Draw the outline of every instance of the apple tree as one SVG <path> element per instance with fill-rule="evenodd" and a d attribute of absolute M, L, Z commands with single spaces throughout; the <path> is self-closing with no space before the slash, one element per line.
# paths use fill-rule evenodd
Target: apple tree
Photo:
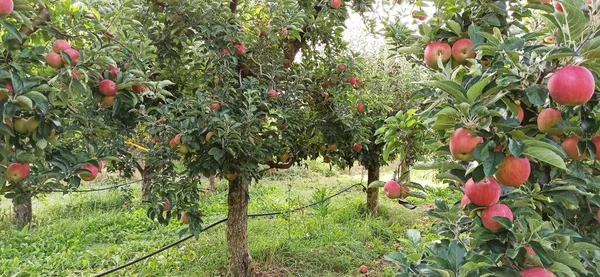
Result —
<path fill-rule="evenodd" d="M 430 20 L 418 24 L 416 29 L 399 21 L 389 24 L 389 39 L 396 44 L 398 53 L 406 54 L 436 71 L 432 78 L 421 83 L 428 91 L 420 91 L 424 103 L 429 103 L 426 113 L 430 119 L 430 127 L 445 138 L 446 145 L 437 149 L 436 162 L 427 165 L 442 171 L 438 176 L 452 187 L 465 192 L 461 202 L 451 205 L 440 199 L 428 214 L 439 219 L 437 233 L 444 239 L 424 245 L 424 255 L 405 255 L 399 251 L 388 256 L 400 264 L 400 276 L 424 275 L 429 276 L 598 276 L 600 234 L 598 230 L 600 201 L 596 164 L 598 143 L 598 74 L 600 70 L 599 2 L 575 0 L 514 2 L 465 1 L 421 1 L 414 3 L 436 12 Z"/>

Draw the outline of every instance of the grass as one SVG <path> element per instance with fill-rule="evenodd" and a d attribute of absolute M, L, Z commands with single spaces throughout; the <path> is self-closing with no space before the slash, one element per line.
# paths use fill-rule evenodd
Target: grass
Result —
<path fill-rule="evenodd" d="M 34 210 L 36 228 L 16 230 L 7 223 L 6 217 L 0 224 L 0 271 L 3 276 L 88 276 L 115 267 L 180 239 L 179 232 L 183 227 L 177 221 L 165 227 L 147 218 L 144 207 L 139 205 L 139 187 L 135 185 L 129 189 L 66 195 L 55 194 L 36 204 Z M 406 229 L 423 227 L 424 204 L 414 210 L 408 210 L 380 195 L 380 217 L 374 218 L 366 215 L 365 194 L 356 188 L 325 203 L 298 213 L 249 219 L 248 229 L 250 250 L 254 267 L 259 276 L 359 276 L 358 267 L 364 263 L 371 268 L 369 276 L 394 276 L 395 265 L 381 261 L 382 255 L 395 250 L 398 246 L 396 239 L 403 236 Z M 250 213 L 280 210 L 301 206 L 320 199 L 356 182 L 362 173 L 332 170 L 320 163 L 309 163 L 309 169 L 298 167 L 278 172 L 251 186 L 249 209 Z M 117 272 L 114 276 L 227 276 L 225 225 L 220 225 L 201 234 L 198 239 L 192 239 L 142 262 Z M 205 195 L 200 201 L 207 225 L 226 215 L 226 184 L 222 181 L 218 181 L 218 192 Z M 442 189 L 432 188 L 431 192 L 437 196 L 457 198 Z M 431 196 L 419 203 L 433 203 Z M 5 209 L 0 214 L 9 214 Z M 128 195 L 134 195 L 129 202 Z"/>

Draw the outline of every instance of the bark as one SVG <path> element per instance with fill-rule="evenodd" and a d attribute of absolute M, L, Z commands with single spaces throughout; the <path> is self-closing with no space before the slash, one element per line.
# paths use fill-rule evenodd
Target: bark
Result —
<path fill-rule="evenodd" d="M 250 266 L 251 259 L 248 248 L 247 229 L 247 220 L 248 200 L 247 196 L 248 186 L 248 181 L 239 177 L 235 180 L 229 182 L 228 201 L 227 241 L 228 254 L 229 258 L 231 276 L 240 277 L 252 276 L 252 272 Z"/>
<path fill-rule="evenodd" d="M 368 189 L 367 190 L 367 208 L 370 214 L 374 217 L 378 216 L 378 188 L 370 188 Z M 368 169 L 368 184 L 379 180 L 379 167 L 372 169 Z"/>
<path fill-rule="evenodd" d="M 213 175 L 212 174 L 209 178 L 209 191 L 214 192 L 216 191 L 216 187 L 215 176 Z"/>
<path fill-rule="evenodd" d="M 13 199 L 13 208 L 14 212 L 13 219 L 13 224 L 19 228 L 22 228 L 28 224 L 30 224 L 32 220 L 32 200 L 31 195 L 26 195 L 22 198 L 18 200 L 21 200 L 17 202 L 17 198 Z"/>

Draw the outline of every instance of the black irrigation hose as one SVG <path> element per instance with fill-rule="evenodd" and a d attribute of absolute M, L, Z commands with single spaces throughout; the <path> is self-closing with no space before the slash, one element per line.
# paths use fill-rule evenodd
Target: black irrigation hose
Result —
<path fill-rule="evenodd" d="M 45 192 L 90 192 L 94 192 L 108 190 L 117 188 L 121 187 L 135 183 L 143 181 L 143 179 L 138 179 L 140 180 L 135 180 L 124 183 L 117 185 L 109 187 L 104 187 L 96 189 L 76 190 L 65 190 L 67 191 L 61 190 L 46 190 Z"/>
<path fill-rule="evenodd" d="M 153 252 L 131 261 L 127 263 L 117 267 L 93 276 L 96 277 L 102 277 L 137 263 L 153 256 L 166 250 L 192 238 L 195 235 L 189 235 L 175 242 L 161 248 Z M 320 200 L 304 206 L 285 211 L 272 212 L 255 214 L 249 214 L 248 216 L 249 218 L 282 214 L 289 213 L 301 210 L 320 204 L 345 192 L 357 186 L 362 186 L 365 193 L 367 188 L 362 184 L 358 183 L 345 188 L 346 189 L 341 190 L 334 194 Z M 222 223 L 226 222 L 229 218 L 223 218 L 209 225 L 201 230 L 200 232 L 206 231 Z"/>

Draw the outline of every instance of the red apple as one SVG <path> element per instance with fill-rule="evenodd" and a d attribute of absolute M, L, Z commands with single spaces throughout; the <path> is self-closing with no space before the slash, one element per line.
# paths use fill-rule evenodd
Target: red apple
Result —
<path fill-rule="evenodd" d="M 522 270 L 519 272 L 522 277 L 555 277 L 557 276 L 550 271 L 544 268 L 540 267 L 535 267 L 528 269 Z"/>
<path fill-rule="evenodd" d="M 566 154 L 568 158 L 578 161 L 581 161 L 584 157 L 585 159 L 586 154 L 585 149 L 581 154 L 577 145 L 581 137 L 574 135 L 565 139 L 561 145 Z"/>
<path fill-rule="evenodd" d="M 509 207 L 504 204 L 497 204 L 492 206 L 491 206 L 482 211 L 481 216 L 481 220 L 484 227 L 491 231 L 495 233 L 500 231 L 504 229 L 502 225 L 493 219 L 493 217 L 503 217 L 508 218 L 512 223 L 513 219 L 513 214 Z"/>
<path fill-rule="evenodd" d="M 337 150 L 337 146 L 336 143 L 330 143 L 328 146 L 328 150 L 331 152 L 333 152 Z"/>
<path fill-rule="evenodd" d="M 169 143 L 172 148 L 176 147 L 177 145 L 181 144 L 181 140 L 182 134 L 177 134 L 176 136 L 171 139 Z"/>
<path fill-rule="evenodd" d="M 522 122 L 524 118 L 524 111 L 520 104 L 518 105 L 517 106 L 517 116 L 519 123 L 523 123 Z"/>
<path fill-rule="evenodd" d="M 237 179 L 238 173 L 236 172 L 230 172 L 225 175 L 226 180 L 233 181 Z"/>
<path fill-rule="evenodd" d="M 14 89 L 12 85 L 12 82 L 10 80 L 6 80 L 8 81 L 5 81 L 5 85 L 10 95 L 14 94 Z"/>
<path fill-rule="evenodd" d="M 341 0 L 331 0 L 329 4 L 331 8 L 336 9 L 338 9 L 341 5 Z"/>
<path fill-rule="evenodd" d="M 476 53 L 472 51 L 471 50 L 471 49 L 473 45 L 470 39 L 466 38 L 462 38 L 462 39 L 457 40 L 453 45 L 451 49 L 452 51 L 452 56 L 457 62 L 461 63 L 465 62 L 468 58 L 474 58 L 476 57 Z"/>
<path fill-rule="evenodd" d="M 356 80 L 356 84 L 352 86 L 356 89 L 357 89 L 362 85 L 363 81 L 361 78 L 357 78 Z"/>
<path fill-rule="evenodd" d="M 236 42 L 234 46 L 235 48 L 235 54 L 238 55 L 242 55 L 246 52 L 246 48 L 244 44 L 240 42 Z"/>
<path fill-rule="evenodd" d="M 595 87 L 595 83 L 593 75 L 587 68 L 580 66 L 566 66 L 554 72 L 548 81 L 548 86 L 549 94 L 553 100 L 562 105 L 569 106 L 573 106 L 585 104 L 590 100 L 594 93 Z"/>
<path fill-rule="evenodd" d="M 278 95 L 278 93 L 275 89 L 271 89 L 268 91 L 268 95 L 269 99 L 277 99 Z"/>
<path fill-rule="evenodd" d="M 188 153 L 189 150 L 187 145 L 185 144 L 181 144 L 183 145 L 180 145 L 178 149 L 180 153 L 184 154 Z"/>
<path fill-rule="evenodd" d="M 86 181 L 90 181 L 94 180 L 97 176 L 99 171 L 97 167 L 96 167 L 91 164 L 87 164 L 83 166 L 80 168 L 89 171 L 89 173 L 82 173 L 79 175 L 82 180 Z"/>
<path fill-rule="evenodd" d="M 411 15 L 412 15 L 412 18 L 422 21 L 423 21 L 428 18 L 424 11 L 420 10 L 422 11 L 413 11 Z"/>
<path fill-rule="evenodd" d="M 215 133 L 211 131 L 207 133 L 206 132 L 205 139 L 207 142 L 211 140 L 209 139 L 216 134 Z"/>
<path fill-rule="evenodd" d="M 69 43 L 67 41 L 58 39 L 54 41 L 52 49 L 55 53 L 60 53 L 61 51 L 65 51 L 69 49 L 71 49 L 71 47 Z"/>
<path fill-rule="evenodd" d="M 460 205 L 464 208 L 465 207 L 470 203 L 471 203 L 471 202 L 467 196 L 465 193 L 461 199 Z"/>
<path fill-rule="evenodd" d="M 138 93 L 140 93 L 146 91 L 146 88 L 144 86 L 138 85 L 132 85 L 132 88 L 133 92 Z"/>
<path fill-rule="evenodd" d="M 453 157 L 459 160 L 465 161 L 469 161 L 473 159 L 472 152 L 473 150 L 478 144 L 483 142 L 483 138 L 475 135 L 471 135 L 469 129 L 465 128 L 460 128 L 455 130 L 453 134 L 451 135 L 449 145 L 450 151 Z"/>
<path fill-rule="evenodd" d="M 115 79 L 117 78 L 118 72 L 120 72 L 120 68 L 110 65 L 106 69 L 112 73 L 112 78 Z"/>
<path fill-rule="evenodd" d="M 24 179 L 30 174 L 31 170 L 29 164 L 25 163 L 12 163 L 7 167 L 6 172 L 6 179 L 10 181 L 16 182 L 20 181 Z"/>
<path fill-rule="evenodd" d="M 100 160 L 96 163 L 98 163 L 98 168 L 99 172 L 101 172 L 103 168 L 103 161 Z"/>
<path fill-rule="evenodd" d="M 354 86 L 358 83 L 357 82 L 355 77 L 350 77 L 348 80 L 349 83 L 353 86 Z"/>
<path fill-rule="evenodd" d="M 526 254 L 532 257 L 535 257 L 536 255 L 536 254 L 532 247 L 528 246 L 525 246 L 524 248 L 526 252 Z M 535 261 L 532 260 L 526 257 L 524 263 L 527 265 L 535 265 Z"/>
<path fill-rule="evenodd" d="M 364 107 L 364 103 L 360 102 L 358 104 L 357 102 L 356 108 L 359 113 L 364 113 L 365 111 Z"/>
<path fill-rule="evenodd" d="M 359 269 L 361 273 L 365 274 L 366 273 L 368 272 L 368 267 L 365 265 L 361 265 Z"/>
<path fill-rule="evenodd" d="M 115 83 L 111 80 L 107 79 L 103 79 L 105 80 L 100 81 L 99 86 L 99 93 L 105 96 L 114 96 L 116 93 L 117 87 Z"/>
<path fill-rule="evenodd" d="M 219 104 L 221 103 L 215 102 L 214 102 L 210 104 L 210 109 L 215 110 L 220 110 L 221 105 Z"/>
<path fill-rule="evenodd" d="M 596 148 L 596 152 L 595 157 L 596 160 L 600 160 L 600 135 L 597 135 L 592 138 L 592 142 Z"/>
<path fill-rule="evenodd" d="M 109 106 L 113 106 L 114 105 L 115 97 L 113 96 L 103 96 L 102 99 L 102 104 Z"/>
<path fill-rule="evenodd" d="M 359 143 L 354 143 L 353 148 L 355 152 L 360 152 L 362 149 L 362 145 Z"/>
<path fill-rule="evenodd" d="M 498 170 L 495 175 L 496 180 L 501 184 L 513 187 L 517 187 L 521 185 L 526 182 L 529 177 L 531 171 L 530 162 L 526 157 L 522 158 L 517 158 L 511 155 L 509 155 L 504 158 L 503 162 L 499 165 Z"/>
<path fill-rule="evenodd" d="M 79 51 L 78 51 L 74 49 L 68 49 L 64 51 L 70 58 L 72 62 L 72 64 L 76 64 L 78 63 L 80 59 L 80 55 Z M 68 61 L 67 60 L 63 60 L 63 62 L 68 63 Z"/>
<path fill-rule="evenodd" d="M 162 205 L 164 210 L 167 211 L 169 211 L 171 207 L 170 203 L 168 199 L 163 199 L 161 202 Z"/>
<path fill-rule="evenodd" d="M 553 128 L 556 124 L 562 120 L 561 112 L 559 110 L 552 108 L 544 108 L 539 114 L 537 120 L 537 125 L 539 130 L 544 133 L 548 133 L 558 135 L 562 133 L 562 130 Z"/>
<path fill-rule="evenodd" d="M 553 5 L 556 11 L 560 13 L 564 13 L 564 8 L 563 10 L 562 3 L 561 5 L 558 1 L 554 0 L 556 1 L 553 1 Z"/>
<path fill-rule="evenodd" d="M 439 41 L 430 42 L 426 47 L 424 51 L 424 61 L 426 65 L 433 69 L 438 69 L 438 57 L 441 57 L 442 63 L 447 62 L 450 58 L 452 54 L 451 48 L 449 44 Z"/>
<path fill-rule="evenodd" d="M 59 68 L 63 66 L 63 64 L 62 57 L 58 54 L 54 52 L 51 52 L 47 53 L 45 58 L 48 65 L 49 65 L 54 68 Z"/>
<path fill-rule="evenodd" d="M 230 55 L 230 51 L 228 49 L 224 48 L 222 49 L 220 49 L 219 53 L 225 55 Z"/>
<path fill-rule="evenodd" d="M 77 68 L 74 68 L 71 73 L 72 78 L 78 80 L 80 80 L 82 78 L 81 74 Z M 61 62 L 62 64 L 62 61 Z"/>
<path fill-rule="evenodd" d="M 501 193 L 501 188 L 497 181 L 493 177 L 488 177 L 483 179 L 476 183 L 471 178 L 466 182 L 464 187 L 465 191 L 465 194 L 470 201 L 476 205 L 479 206 L 489 207 L 497 203 L 500 197 Z"/>
<path fill-rule="evenodd" d="M 396 199 L 400 197 L 402 193 L 402 188 L 398 182 L 394 180 L 389 180 L 391 181 L 387 181 L 384 185 L 384 192 L 387 197 L 391 199 Z"/>
<path fill-rule="evenodd" d="M 342 71 L 346 70 L 345 69 L 345 65 L 342 63 L 341 63 L 337 65 L 338 69 Z"/>
<path fill-rule="evenodd" d="M 181 215 L 181 219 L 180 219 L 182 223 L 187 224 L 189 224 L 189 217 L 188 219 L 187 214 L 186 212 L 182 212 Z"/>
<path fill-rule="evenodd" d="M 8 15 L 12 13 L 14 9 L 14 4 L 13 0 L 0 0 L 0 15 Z"/>

